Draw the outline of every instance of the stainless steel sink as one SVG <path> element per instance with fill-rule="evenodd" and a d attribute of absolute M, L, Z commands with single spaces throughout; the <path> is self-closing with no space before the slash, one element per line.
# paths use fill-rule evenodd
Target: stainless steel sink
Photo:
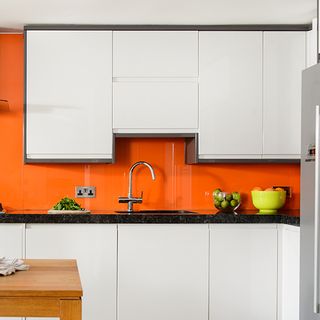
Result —
<path fill-rule="evenodd" d="M 167 210 L 157 209 L 155 210 L 149 210 L 131 211 L 133 212 L 125 211 L 116 211 L 116 213 L 117 213 L 136 214 L 137 215 L 141 214 L 142 215 L 183 215 L 196 214 L 196 212 L 189 211 L 185 210 Z"/>

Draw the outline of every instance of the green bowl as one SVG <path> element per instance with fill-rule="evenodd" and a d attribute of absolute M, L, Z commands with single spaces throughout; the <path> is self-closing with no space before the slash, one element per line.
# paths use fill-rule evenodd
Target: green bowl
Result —
<path fill-rule="evenodd" d="M 286 191 L 251 191 L 253 205 L 258 209 L 260 214 L 273 214 L 277 213 L 277 210 L 284 206 L 286 199 Z"/>

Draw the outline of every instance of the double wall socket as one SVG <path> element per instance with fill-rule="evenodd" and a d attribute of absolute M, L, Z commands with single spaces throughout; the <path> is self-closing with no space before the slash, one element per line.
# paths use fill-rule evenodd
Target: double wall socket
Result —
<path fill-rule="evenodd" d="M 289 186 L 273 186 L 274 190 L 276 188 L 281 188 L 286 191 L 286 197 L 288 198 L 292 198 L 292 188 Z"/>
<path fill-rule="evenodd" d="M 96 196 L 96 187 L 92 186 L 76 186 L 75 189 L 75 197 L 78 198 L 95 198 Z"/>

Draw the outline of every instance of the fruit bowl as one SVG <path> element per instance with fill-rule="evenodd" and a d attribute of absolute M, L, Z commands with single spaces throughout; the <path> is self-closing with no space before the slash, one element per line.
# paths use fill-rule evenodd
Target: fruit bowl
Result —
<path fill-rule="evenodd" d="M 277 213 L 277 210 L 284 206 L 286 199 L 286 191 L 278 191 L 275 190 L 271 191 L 251 191 L 253 205 L 258 209 L 260 214 L 273 214 Z"/>
<path fill-rule="evenodd" d="M 216 189 L 213 193 L 213 197 L 214 205 L 219 211 L 229 213 L 233 213 L 240 206 L 241 202 L 241 198 L 240 193 L 236 192 L 224 192 L 220 189 Z"/>

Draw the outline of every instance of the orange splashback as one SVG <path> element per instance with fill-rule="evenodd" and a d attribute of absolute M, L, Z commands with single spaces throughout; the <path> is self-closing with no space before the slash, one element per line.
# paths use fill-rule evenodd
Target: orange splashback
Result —
<path fill-rule="evenodd" d="M 118 196 L 126 196 L 128 191 L 128 172 L 130 167 L 135 161 L 144 160 L 152 164 L 156 174 L 156 180 L 152 181 L 149 170 L 145 167 L 137 167 L 134 172 L 133 183 L 133 190 L 135 195 L 139 195 L 140 191 L 144 190 L 144 200 L 142 205 L 136 205 L 136 208 L 151 208 L 208 209 L 213 207 L 211 194 L 214 189 L 219 187 L 227 191 L 240 191 L 243 196 L 242 209 L 252 209 L 250 190 L 257 185 L 265 188 L 274 185 L 290 185 L 293 189 L 293 198 L 285 205 L 290 209 L 299 209 L 300 179 L 300 169 L 298 164 L 212 164 L 190 165 L 184 164 L 184 139 L 129 139 L 125 138 L 117 139 L 116 148 L 116 164 L 33 164 L 23 165 L 23 35 L 0 35 L 0 99 L 7 99 L 9 103 L 9 110 L 0 110 L 0 130 L 1 134 L 0 143 L 1 150 L 0 165 L 0 200 L 7 210 L 45 210 L 49 208 L 64 196 L 74 197 L 74 188 L 78 185 L 92 185 L 97 187 L 97 197 L 93 199 L 82 199 L 78 201 L 90 210 L 125 209 L 126 204 L 118 204 Z"/>

